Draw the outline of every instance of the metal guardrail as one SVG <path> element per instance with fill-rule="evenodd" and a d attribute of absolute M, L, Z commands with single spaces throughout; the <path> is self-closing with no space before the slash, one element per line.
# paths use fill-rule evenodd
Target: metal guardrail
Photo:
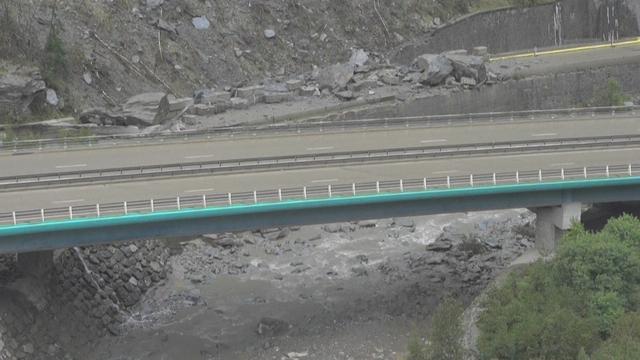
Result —
<path fill-rule="evenodd" d="M 209 208 L 281 202 L 297 200 L 326 199 L 337 197 L 353 197 L 386 193 L 398 193 L 474 187 L 487 187 L 501 185 L 554 182 L 569 180 L 597 179 L 617 177 L 632 177 L 640 174 L 640 164 L 625 164 L 627 165 L 596 166 L 577 168 L 546 169 L 509 172 L 472 174 L 465 176 L 434 177 L 418 179 L 403 179 L 384 181 L 375 181 L 347 184 L 320 186 L 306 186 L 233 193 L 213 194 L 107 203 L 0 213 L 0 226 L 8 226 L 78 219 L 151 213 L 165 211 L 175 211 L 200 208 Z"/>
<path fill-rule="evenodd" d="M 612 136 L 542 140 L 527 140 L 508 142 L 479 143 L 466 145 L 414 147 L 310 154 L 301 154 L 271 157 L 235 159 L 212 161 L 141 166 L 92 170 L 85 170 L 27 175 L 0 177 L 0 189 L 10 189 L 39 186 L 58 185 L 125 180 L 146 178 L 180 176 L 217 173 L 241 172 L 325 166 L 335 164 L 347 164 L 388 161 L 402 161 L 427 158 L 435 158 L 459 156 L 474 156 L 492 154 L 531 152 L 536 151 L 569 150 L 618 146 L 640 145 L 640 134 Z"/>
<path fill-rule="evenodd" d="M 373 128 L 408 127 L 434 127 L 475 124 L 498 123 L 508 123 L 522 121 L 530 121 L 544 119 L 554 120 L 567 118 L 574 119 L 579 116 L 593 117 L 604 114 L 615 117 L 621 114 L 635 116 L 640 106 L 619 106 L 617 107 L 603 107 L 539 110 L 461 114 L 381 118 L 361 119 L 357 120 L 290 123 L 249 126 L 239 126 L 199 130 L 191 130 L 175 133 L 141 134 L 110 136 L 99 136 L 66 138 L 0 142 L 0 152 L 13 152 L 38 151 L 82 148 L 109 147 L 127 145 L 153 145 L 193 141 L 204 141 L 215 138 L 254 137 L 255 136 L 317 133 L 350 131 Z"/>

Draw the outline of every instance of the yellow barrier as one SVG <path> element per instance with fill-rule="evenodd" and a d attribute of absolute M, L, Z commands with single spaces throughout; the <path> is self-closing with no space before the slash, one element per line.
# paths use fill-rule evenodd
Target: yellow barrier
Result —
<path fill-rule="evenodd" d="M 493 58 L 490 59 L 490 61 L 494 61 L 514 59 L 533 57 L 537 56 L 550 55 L 563 54 L 590 50 L 614 47 L 620 47 L 636 45 L 640 45 L 640 37 L 635 39 L 621 42 L 602 44 L 560 49 L 542 51 L 525 53 L 521 54 L 509 55 Z"/>

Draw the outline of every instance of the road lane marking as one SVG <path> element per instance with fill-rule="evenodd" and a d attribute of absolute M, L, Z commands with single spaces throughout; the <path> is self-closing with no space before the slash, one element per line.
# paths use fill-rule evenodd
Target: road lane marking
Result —
<path fill-rule="evenodd" d="M 204 154 L 202 155 L 197 155 L 185 156 L 185 159 L 197 159 L 204 158 L 213 157 L 216 155 L 210 154 Z"/>
<path fill-rule="evenodd" d="M 76 164 L 72 165 L 59 165 L 55 167 L 59 169 L 69 168 L 73 168 L 84 167 L 89 166 L 86 164 Z"/>
<path fill-rule="evenodd" d="M 305 149 L 308 151 L 315 151 L 326 150 L 330 150 L 334 149 L 334 146 L 329 146 L 325 147 L 313 147 Z"/>
<path fill-rule="evenodd" d="M 312 183 L 323 183 L 336 182 L 340 179 L 321 179 L 317 180 L 313 180 Z"/>
<path fill-rule="evenodd" d="M 429 143 L 433 143 L 446 142 L 449 140 L 445 139 L 435 139 L 431 140 L 425 140 L 419 141 L 424 144 Z"/>
<path fill-rule="evenodd" d="M 445 174 L 456 173 L 460 171 L 458 170 L 449 170 L 445 171 L 441 171 L 433 172 L 433 174 Z"/>
<path fill-rule="evenodd" d="M 53 201 L 53 204 L 67 204 L 74 203 L 83 202 L 86 200 L 84 199 L 75 199 L 73 200 L 69 200 Z"/>
<path fill-rule="evenodd" d="M 210 192 L 214 190 L 214 188 L 207 188 L 205 189 L 199 189 L 189 190 L 183 191 L 186 193 L 203 193 Z"/>
<path fill-rule="evenodd" d="M 559 134 L 555 133 L 540 133 L 538 134 L 533 134 L 530 136 L 535 137 L 539 137 L 552 136 L 556 136 Z"/>
<path fill-rule="evenodd" d="M 566 166 L 571 166 L 576 164 L 573 162 L 566 162 L 564 163 L 557 163 L 551 164 L 551 167 Z"/>

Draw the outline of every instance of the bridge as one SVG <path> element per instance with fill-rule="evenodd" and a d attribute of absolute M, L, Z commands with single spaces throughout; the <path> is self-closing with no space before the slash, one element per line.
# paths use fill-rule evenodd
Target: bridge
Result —
<path fill-rule="evenodd" d="M 636 164 L 640 137 L 640 120 L 635 107 L 621 107 L 358 120 L 340 123 L 312 123 L 240 127 L 158 136 L 61 139 L 3 143 L 0 148 L 0 253 L 27 253 L 21 258 L 30 259 L 40 251 L 162 236 L 179 236 L 283 226 L 444 213 L 526 207 L 538 212 L 537 243 L 542 250 L 552 251 L 559 235 L 580 217 L 582 204 L 640 200 L 640 164 Z"/>

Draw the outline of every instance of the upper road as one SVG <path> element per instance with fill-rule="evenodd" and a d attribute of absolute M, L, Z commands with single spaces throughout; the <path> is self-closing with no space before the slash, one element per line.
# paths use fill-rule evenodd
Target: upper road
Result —
<path fill-rule="evenodd" d="M 279 135 L 203 140 L 139 146 L 122 144 L 112 147 L 85 148 L 81 150 L 32 152 L 19 154 L 5 153 L 0 156 L 1 177 L 75 171 L 86 171 L 113 168 L 200 162 L 247 158 L 340 152 L 426 146 L 447 146 L 464 144 L 568 138 L 635 134 L 640 133 L 640 117 L 630 113 L 619 113 L 614 116 L 606 115 L 556 118 L 552 121 L 519 121 L 508 123 L 439 127 L 359 129 L 342 132 Z"/>

